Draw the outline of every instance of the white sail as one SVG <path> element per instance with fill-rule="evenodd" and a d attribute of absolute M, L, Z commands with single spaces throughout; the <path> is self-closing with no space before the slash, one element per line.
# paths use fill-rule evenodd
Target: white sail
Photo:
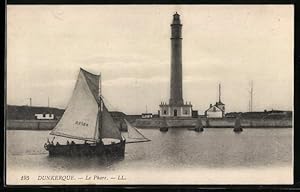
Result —
<path fill-rule="evenodd" d="M 151 141 L 143 135 L 134 127 L 125 119 L 124 118 L 125 124 L 126 122 L 128 134 L 126 139 L 127 139 L 126 143 L 131 143 L 144 142 Z"/>
<path fill-rule="evenodd" d="M 100 138 L 110 138 L 122 140 L 121 134 L 118 127 L 117 127 L 104 103 L 103 102 L 102 109 L 103 107 L 102 111 L 101 115 L 102 115 L 101 119 L 102 121 L 100 127 Z"/>
<path fill-rule="evenodd" d="M 98 127 L 97 123 L 98 119 L 98 104 L 97 97 L 98 93 L 97 90 L 99 80 L 99 76 L 91 74 L 81 69 L 71 98 L 67 107 L 62 117 L 56 126 L 50 134 L 60 136 L 77 139 L 95 141 L 97 140 L 98 131 Z"/>

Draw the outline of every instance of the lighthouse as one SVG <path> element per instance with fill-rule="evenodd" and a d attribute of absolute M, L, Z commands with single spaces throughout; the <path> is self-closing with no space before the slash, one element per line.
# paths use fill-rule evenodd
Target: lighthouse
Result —
<path fill-rule="evenodd" d="M 169 103 L 163 102 L 159 105 L 160 109 L 158 114 L 162 117 L 192 117 L 192 107 L 191 103 L 184 103 L 183 97 L 182 80 L 182 26 L 180 16 L 177 12 L 173 15 L 173 19 L 171 25 L 171 64 L 170 91 L 170 96 Z"/>
<path fill-rule="evenodd" d="M 180 15 L 176 12 L 173 16 L 173 21 L 171 25 L 171 70 L 170 91 L 170 95 L 169 104 L 172 105 L 183 105 L 182 88 L 182 35 L 181 37 L 182 25 L 180 19 Z"/>

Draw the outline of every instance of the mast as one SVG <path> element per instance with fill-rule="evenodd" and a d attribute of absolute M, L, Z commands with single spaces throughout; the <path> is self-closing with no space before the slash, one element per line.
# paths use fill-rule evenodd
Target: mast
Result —
<path fill-rule="evenodd" d="M 253 110 L 253 81 L 251 81 L 251 113 Z"/>
<path fill-rule="evenodd" d="M 26 99 L 29 99 L 29 105 L 31 108 L 32 104 L 32 98 L 31 97 Z"/>
<path fill-rule="evenodd" d="M 103 123 L 102 119 L 103 103 L 101 96 L 102 89 L 101 84 L 101 74 L 100 72 L 99 77 L 98 94 L 98 98 L 100 102 L 98 113 L 99 113 L 98 118 L 99 118 L 98 121 L 99 122 L 98 129 L 99 129 L 98 132 L 99 132 L 98 136 L 99 138 L 97 139 L 101 140 L 101 136 L 100 135 L 102 127 L 102 121 Z"/>
<path fill-rule="evenodd" d="M 253 80 L 251 80 L 250 84 L 250 88 L 249 92 L 250 96 L 249 103 L 249 112 L 252 112 L 253 110 Z"/>
<path fill-rule="evenodd" d="M 219 82 L 219 104 L 221 101 L 221 84 Z"/>

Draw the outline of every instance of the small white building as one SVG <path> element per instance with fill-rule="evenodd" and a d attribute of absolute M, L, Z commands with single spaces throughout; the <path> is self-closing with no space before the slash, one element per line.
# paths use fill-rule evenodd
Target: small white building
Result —
<path fill-rule="evenodd" d="M 205 112 L 205 116 L 208 118 L 223 118 L 225 114 L 225 106 L 224 104 L 220 105 L 219 106 L 217 102 L 216 105 L 214 105 L 210 104 L 210 106 Z"/>
<path fill-rule="evenodd" d="M 153 115 L 151 114 L 153 113 L 142 113 L 142 116 L 140 116 L 144 119 L 151 119 Z"/>
<path fill-rule="evenodd" d="M 54 120 L 54 114 L 47 114 L 43 113 L 45 114 L 35 114 L 35 118 L 39 120 Z"/>
<path fill-rule="evenodd" d="M 214 105 L 210 104 L 210 106 L 205 112 L 205 116 L 208 118 L 221 118 L 225 117 L 225 104 L 221 102 L 221 84 L 219 84 L 219 101 Z"/>

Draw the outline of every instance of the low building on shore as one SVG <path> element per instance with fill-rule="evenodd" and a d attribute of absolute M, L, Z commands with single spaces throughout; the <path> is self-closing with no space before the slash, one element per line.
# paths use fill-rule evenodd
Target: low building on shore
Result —
<path fill-rule="evenodd" d="M 207 118 L 223 118 L 225 115 L 225 105 L 223 103 L 219 102 L 218 102 L 214 105 L 210 104 L 210 107 L 204 112 L 206 113 L 204 113 Z"/>
<path fill-rule="evenodd" d="M 153 114 L 151 113 L 142 113 L 141 118 L 146 119 L 151 119 L 153 116 Z"/>
<path fill-rule="evenodd" d="M 205 116 L 208 118 L 221 118 L 225 117 L 225 104 L 221 102 L 221 84 L 219 84 L 219 101 L 214 105 L 210 104 L 209 108 L 205 111 Z"/>

